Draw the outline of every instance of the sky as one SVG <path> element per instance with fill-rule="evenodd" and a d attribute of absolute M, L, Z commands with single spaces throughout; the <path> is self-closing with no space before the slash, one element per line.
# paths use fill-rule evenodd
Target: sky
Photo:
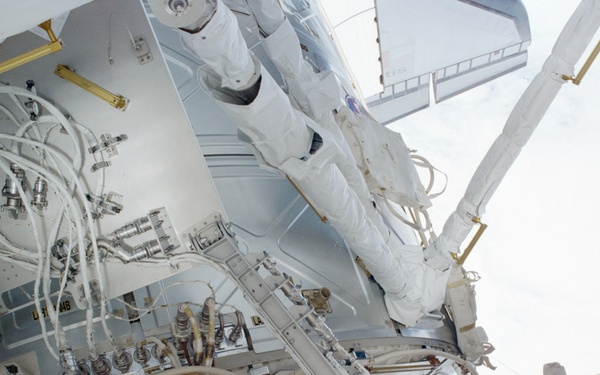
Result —
<path fill-rule="evenodd" d="M 558 96 L 491 200 L 482 219 L 489 227 L 465 265 L 465 269 L 477 271 L 482 278 L 476 285 L 479 325 L 483 326 L 496 349 L 490 359 L 499 369 L 492 371 L 479 367 L 480 374 L 541 374 L 545 362 L 560 362 L 570 375 L 600 375 L 600 364 L 597 359 L 600 352 L 600 303 L 597 298 L 600 293 L 600 246 L 597 234 L 600 200 L 598 189 L 600 185 L 600 108 L 599 102 L 600 62 L 596 62 L 580 86 L 564 84 Z M 528 84 L 539 71 L 562 28 L 579 3 L 573 0 L 557 1 L 523 0 L 529 15 L 532 37 L 527 67 L 401 120 L 391 127 L 401 132 L 409 148 L 416 149 L 450 177 L 446 193 L 435 200 L 430 214 L 438 233 L 462 196 L 472 175 L 493 141 L 500 133 L 513 107 Z M 587 52 L 576 67 L 576 73 L 588 54 Z M 598 33 L 591 44 L 599 40 Z"/>

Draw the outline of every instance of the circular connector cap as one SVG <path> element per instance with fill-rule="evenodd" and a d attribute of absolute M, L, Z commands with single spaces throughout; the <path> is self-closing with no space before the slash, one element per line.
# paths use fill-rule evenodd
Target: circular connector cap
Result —
<path fill-rule="evenodd" d="M 202 17 L 205 5 L 205 0 L 147 0 L 156 18 L 162 23 L 168 26 L 178 28 L 183 28 L 192 25 Z"/>

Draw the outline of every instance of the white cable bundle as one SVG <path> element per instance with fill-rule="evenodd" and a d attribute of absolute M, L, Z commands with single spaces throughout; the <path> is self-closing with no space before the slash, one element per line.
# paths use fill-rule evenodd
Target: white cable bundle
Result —
<path fill-rule="evenodd" d="M 82 125 L 75 122 L 71 123 L 57 108 L 44 99 L 22 88 L 5 86 L 0 88 L 0 94 L 7 94 L 19 108 L 24 110 L 17 97 L 24 97 L 43 106 L 50 115 L 45 115 L 35 120 L 21 124 L 7 108 L 0 105 L 0 109 L 19 127 L 14 135 L 0 134 L 0 139 L 13 142 L 10 150 L 4 147 L 0 149 L 0 168 L 14 181 L 19 181 L 9 166 L 11 162 L 30 175 L 39 178 L 47 184 L 48 192 L 52 192 L 59 204 L 55 218 L 48 218 L 45 212 L 38 213 L 32 208 L 25 191 L 20 183 L 15 183 L 23 206 L 27 213 L 36 243 L 36 252 L 12 243 L 0 232 L 0 259 L 14 263 L 26 269 L 36 271 L 36 279 L 34 287 L 34 299 L 37 310 L 41 311 L 39 291 L 41 283 L 46 307 L 55 330 L 56 342 L 59 349 L 68 347 L 65 335 L 59 321 L 59 317 L 50 298 L 50 277 L 62 277 L 56 305 L 60 303 L 65 287 L 73 250 L 77 247 L 79 259 L 79 267 L 87 306 L 86 317 L 86 328 L 87 343 L 91 356 L 97 356 L 93 335 L 93 307 L 89 282 L 88 257 L 86 253 L 86 233 L 91 238 L 93 252 L 93 261 L 100 288 L 100 315 L 104 332 L 116 349 L 116 344 L 105 320 L 106 314 L 104 284 L 96 240 L 97 234 L 92 215 L 92 208 L 86 197 L 86 191 L 81 180 L 81 170 L 83 163 L 83 156 L 80 146 L 80 133 L 90 146 L 99 143 L 93 133 Z M 65 130 L 71 140 L 73 152 L 69 160 L 60 150 L 47 144 L 50 131 L 58 126 Z M 66 261 L 63 266 L 52 257 L 52 250 L 60 234 L 65 234 L 68 240 Z M 22 144 L 31 146 L 39 158 L 39 162 L 35 162 L 20 153 Z M 44 319 L 39 319 L 45 343 L 52 356 L 59 358 L 49 343 Z M 104 187 L 104 172 L 102 168 L 99 172 L 94 195 L 101 195 Z M 49 231 L 40 231 L 42 220 L 53 223 Z M 41 125 L 49 125 L 49 129 L 42 135 Z M 30 129 L 37 140 L 26 138 Z"/>

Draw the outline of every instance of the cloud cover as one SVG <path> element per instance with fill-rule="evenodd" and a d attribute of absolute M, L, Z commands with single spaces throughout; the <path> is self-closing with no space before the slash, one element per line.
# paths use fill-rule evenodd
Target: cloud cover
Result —
<path fill-rule="evenodd" d="M 544 363 L 558 361 L 564 366 L 569 374 L 599 374 L 600 370 L 596 357 L 600 350 L 600 327 L 596 319 L 600 314 L 600 303 L 596 300 L 600 292 L 600 245 L 596 237 L 600 202 L 597 189 L 600 185 L 600 107 L 597 102 L 600 62 L 596 62 L 580 87 L 565 83 L 557 98 L 488 205 L 486 214 L 481 220 L 490 226 L 466 264 L 466 269 L 478 271 L 483 278 L 477 285 L 479 324 L 484 327 L 497 350 L 492 355 L 492 361 L 500 367 L 494 372 L 482 369 L 480 374 L 541 374 Z M 536 0 L 524 0 L 530 19 L 532 38 L 527 67 L 490 83 L 399 121 L 391 127 L 401 132 L 408 146 L 417 150 L 439 168 L 448 174 L 450 179 L 447 192 L 435 201 L 430 213 L 438 232 L 461 198 L 477 166 L 503 127 L 513 106 L 549 54 L 554 42 L 579 1 L 547 2 Z M 583 62 L 576 65 L 576 72 Z"/>

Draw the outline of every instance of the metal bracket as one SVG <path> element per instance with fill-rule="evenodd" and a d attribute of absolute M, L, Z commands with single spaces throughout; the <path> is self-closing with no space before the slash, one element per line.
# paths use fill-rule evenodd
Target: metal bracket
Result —
<path fill-rule="evenodd" d="M 38 25 L 38 26 L 47 32 L 50 42 L 49 44 L 39 47 L 8 60 L 0 63 L 0 74 L 7 71 L 15 68 L 42 57 L 60 50 L 63 48 L 62 41 L 57 39 L 51 27 L 51 20 L 48 20 Z"/>
<path fill-rule="evenodd" d="M 108 161 L 104 161 L 100 162 L 93 164 L 90 171 L 94 173 L 103 168 L 106 168 L 110 166 L 112 162 Z"/>
<path fill-rule="evenodd" d="M 475 235 L 468 245 L 465 249 L 463 253 L 457 261 L 457 264 L 462 266 L 469 255 L 483 234 L 486 229 L 487 229 L 488 225 L 481 222 L 479 218 L 473 217 L 472 219 L 473 223 L 481 225 L 480 226 Z"/>
<path fill-rule="evenodd" d="M 188 229 L 184 232 L 183 236 L 188 242 L 187 246 L 189 250 L 195 252 L 204 250 L 223 239 L 226 235 L 219 224 L 221 217 L 219 214 L 214 214 L 207 218 L 203 221 Z"/>
<path fill-rule="evenodd" d="M 368 279 L 369 278 L 372 276 L 372 275 L 362 260 L 359 256 L 356 256 L 354 260 L 355 262 L 364 273 Z"/>
<path fill-rule="evenodd" d="M 596 45 L 588 58 L 583 65 L 579 73 L 575 77 L 566 75 L 562 76 L 563 80 L 569 81 L 568 80 L 572 81 L 574 85 L 579 85 L 594 61 L 600 52 L 600 40 Z"/>
<path fill-rule="evenodd" d="M 106 213 L 111 214 L 111 215 L 120 213 L 123 207 L 120 203 L 122 196 L 119 194 L 111 192 L 106 195 L 101 197 L 90 194 L 86 194 L 87 199 L 93 206 L 96 210 L 95 216 L 96 215 L 100 216 Z"/>
<path fill-rule="evenodd" d="M 116 148 L 117 145 L 127 140 L 128 138 L 126 134 L 122 134 L 118 136 L 113 137 L 109 134 L 102 134 L 100 138 L 101 142 L 98 144 L 90 147 L 88 150 L 91 154 L 103 151 L 107 151 L 109 157 L 113 157 L 119 154 Z"/>
<path fill-rule="evenodd" d="M 330 314 L 333 312 L 330 304 L 328 301 L 331 296 L 331 292 L 328 288 L 324 287 L 319 289 L 308 289 L 302 290 L 302 295 L 307 299 L 309 304 L 313 307 L 316 313 L 321 314 L 326 313 Z"/>
<path fill-rule="evenodd" d="M 134 38 L 135 43 L 134 50 L 134 55 L 137 57 L 138 61 L 141 65 L 146 64 L 153 61 L 153 57 L 145 41 L 142 36 L 138 36 Z"/>
<path fill-rule="evenodd" d="M 348 373 L 336 362 L 331 360 L 324 354 L 324 350 L 316 345 L 302 327 L 302 322 L 306 321 L 326 343 L 330 350 L 336 350 L 341 347 L 336 338 L 321 316 L 317 314 L 302 295 L 298 287 L 293 284 L 289 277 L 279 271 L 274 260 L 266 253 L 253 253 L 245 254 L 241 252 L 234 239 L 230 237 L 225 225 L 220 220 L 219 215 L 214 215 L 182 232 L 182 237 L 186 247 L 192 251 L 196 251 L 223 267 L 244 293 L 245 297 L 261 317 L 264 322 L 286 345 L 286 350 L 306 373 L 337 375 Z M 294 304 L 288 308 L 277 295 L 280 291 Z M 258 272 L 263 266 L 270 274 L 265 278 Z M 202 243 L 203 238 L 207 239 Z"/>
<path fill-rule="evenodd" d="M 163 207 L 150 212 L 148 216 L 154 230 L 155 236 L 162 251 L 165 255 L 180 247 L 180 244 L 176 233 L 165 207 Z"/>

